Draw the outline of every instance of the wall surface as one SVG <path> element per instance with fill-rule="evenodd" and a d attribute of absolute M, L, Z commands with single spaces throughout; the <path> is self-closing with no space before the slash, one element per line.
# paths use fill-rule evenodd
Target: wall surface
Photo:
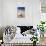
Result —
<path fill-rule="evenodd" d="M 32 26 L 33 24 L 34 28 L 38 23 L 40 19 L 41 15 L 40 17 L 40 0 L 0 0 L 2 3 L 1 2 L 2 6 L 0 6 L 0 11 L 1 9 L 0 14 L 0 18 L 1 16 L 0 22 L 2 23 L 0 23 L 2 26 L 11 25 L 24 25 L 22 26 L 26 25 L 30 26 L 28 25 Z M 21 7 L 19 6 L 24 6 L 25 8 L 25 18 L 17 18 L 17 7 Z M 2 20 L 2 21 L 1 22 L 1 20 Z"/>

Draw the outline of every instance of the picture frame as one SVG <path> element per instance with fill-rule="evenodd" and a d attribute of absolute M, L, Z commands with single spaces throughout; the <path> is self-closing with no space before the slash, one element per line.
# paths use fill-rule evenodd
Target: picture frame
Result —
<path fill-rule="evenodd" d="M 25 16 L 25 7 L 17 7 L 17 18 L 24 18 Z"/>

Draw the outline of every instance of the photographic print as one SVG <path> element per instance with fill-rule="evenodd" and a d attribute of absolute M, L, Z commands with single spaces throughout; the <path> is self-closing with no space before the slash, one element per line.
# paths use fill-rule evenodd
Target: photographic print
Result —
<path fill-rule="evenodd" d="M 17 17 L 20 18 L 24 18 L 25 16 L 25 7 L 17 7 Z"/>

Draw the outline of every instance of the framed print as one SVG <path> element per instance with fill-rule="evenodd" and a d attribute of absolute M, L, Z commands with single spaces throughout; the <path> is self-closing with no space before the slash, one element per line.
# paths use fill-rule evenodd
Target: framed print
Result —
<path fill-rule="evenodd" d="M 25 16 L 25 7 L 17 7 L 17 18 L 24 18 Z"/>

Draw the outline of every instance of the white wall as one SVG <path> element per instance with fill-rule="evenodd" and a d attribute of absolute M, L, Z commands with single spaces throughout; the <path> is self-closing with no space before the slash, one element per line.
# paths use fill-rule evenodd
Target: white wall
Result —
<path fill-rule="evenodd" d="M 0 26 L 1 26 L 3 18 L 2 15 L 2 0 L 0 0 Z"/>
<path fill-rule="evenodd" d="M 36 26 L 38 23 L 40 19 L 40 0 L 2 0 L 2 5 L 3 3 L 2 7 L 3 11 L 1 9 L 2 13 L 2 24 L 3 26 L 8 25 L 26 25 L 30 26 L 28 25 L 32 26 L 30 25 Z M 25 18 L 17 18 L 17 7 L 19 6 L 24 6 L 25 8 Z"/>

